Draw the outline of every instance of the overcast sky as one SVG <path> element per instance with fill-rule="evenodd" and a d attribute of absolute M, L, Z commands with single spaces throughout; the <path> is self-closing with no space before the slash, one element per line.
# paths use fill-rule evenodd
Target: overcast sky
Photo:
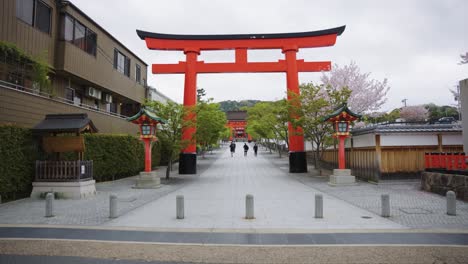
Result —
<path fill-rule="evenodd" d="M 332 47 L 301 50 L 297 57 L 307 61 L 326 60 L 342 65 L 355 61 L 363 72 L 371 72 L 371 78 L 378 80 L 388 79 L 391 88 L 388 94 L 388 101 L 381 110 L 389 110 L 402 105 L 401 100 L 407 97 L 409 105 L 428 103 L 451 105 L 455 103 L 449 89 L 454 89 L 459 80 L 468 78 L 468 64 L 458 65 L 461 53 L 468 51 L 468 0 L 393 0 L 389 1 L 325 0 L 320 1 L 306 0 L 266 0 L 262 1 L 248 0 L 219 0 L 215 1 L 179 0 L 98 0 L 72 0 L 72 2 L 140 57 L 149 65 L 153 63 L 176 63 L 185 59 L 183 52 L 150 51 L 135 33 L 136 29 L 167 34 L 214 34 L 283 33 L 319 30 L 346 25 L 346 30 Z M 286 79 L 284 73 L 272 74 L 226 74 L 199 74 L 197 86 L 206 89 L 208 97 L 213 97 L 215 101 L 248 99 L 271 100 L 283 98 L 286 90 Z M 183 100 L 184 75 L 153 75 L 148 67 L 148 83 L 179 103 Z M 284 57 L 279 50 L 249 51 L 249 61 L 275 61 Z M 202 52 L 198 59 L 210 62 L 234 61 L 234 51 Z M 321 73 L 299 73 L 300 82 L 318 82 Z"/>

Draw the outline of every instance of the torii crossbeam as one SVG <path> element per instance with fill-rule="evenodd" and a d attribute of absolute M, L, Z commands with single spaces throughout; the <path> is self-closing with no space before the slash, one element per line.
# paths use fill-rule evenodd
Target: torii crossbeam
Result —
<path fill-rule="evenodd" d="M 287 82 L 288 100 L 292 100 L 290 94 L 299 94 L 298 72 L 312 72 L 329 71 L 331 67 L 331 61 L 315 62 L 306 62 L 295 57 L 300 48 L 313 48 L 331 46 L 335 44 L 336 38 L 344 32 L 346 26 L 317 31 L 294 33 L 266 34 L 213 35 L 178 35 L 154 33 L 137 30 L 138 36 L 146 42 L 148 48 L 154 50 L 182 50 L 186 56 L 186 61 L 175 64 L 152 64 L 152 74 L 185 74 L 184 95 L 184 106 L 191 107 L 196 106 L 196 78 L 198 73 L 242 73 L 277 72 L 285 72 L 287 76 Z M 307 172 L 306 155 L 304 149 L 304 141 L 301 127 L 294 127 L 289 122 L 289 171 L 294 173 Z M 184 129 L 182 139 L 191 141 L 190 145 L 184 149 L 180 155 L 179 164 L 179 174 L 196 174 L 196 143 L 192 139 L 196 129 L 194 124 L 192 127 Z M 248 62 L 247 51 L 251 49 L 281 49 L 286 58 L 277 62 Z M 207 63 L 197 60 L 198 55 L 204 50 L 235 50 L 235 63 Z M 184 118 L 196 120 L 195 113 L 191 113 Z"/>

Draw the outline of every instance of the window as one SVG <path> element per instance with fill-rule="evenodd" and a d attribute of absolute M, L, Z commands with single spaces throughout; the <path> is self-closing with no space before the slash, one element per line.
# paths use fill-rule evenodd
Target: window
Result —
<path fill-rule="evenodd" d="M 74 19 L 69 16 L 65 16 L 63 17 L 62 30 L 62 37 L 64 40 L 72 42 L 73 41 L 74 31 Z"/>
<path fill-rule="evenodd" d="M 78 91 L 76 92 L 75 92 L 73 100 L 74 104 L 80 106 L 82 102 L 82 94 Z"/>
<path fill-rule="evenodd" d="M 16 3 L 16 16 L 23 21 L 32 26 L 33 24 L 34 3 L 34 0 L 17 0 Z"/>
<path fill-rule="evenodd" d="M 100 106 L 99 101 L 100 100 L 96 99 L 94 101 L 94 108 L 96 109 L 100 109 Z"/>
<path fill-rule="evenodd" d="M 106 103 L 106 108 L 107 112 L 113 113 L 117 113 L 117 104 L 115 103 L 108 103 L 107 105 Z"/>
<path fill-rule="evenodd" d="M 136 65 L 135 72 L 135 76 L 136 82 L 141 83 L 141 68 L 137 63 Z"/>
<path fill-rule="evenodd" d="M 82 24 L 77 21 L 75 21 L 74 34 L 73 44 L 74 44 L 80 48 L 81 49 L 85 50 L 85 40 L 86 28 Z"/>
<path fill-rule="evenodd" d="M 69 102 L 74 102 L 75 92 L 74 94 L 74 89 L 70 88 L 66 87 L 68 88 L 65 88 L 65 99 Z"/>
<path fill-rule="evenodd" d="M 116 49 L 114 51 L 114 68 L 118 71 L 122 73 L 128 77 L 130 77 L 130 59 Z"/>
<path fill-rule="evenodd" d="M 85 44 L 86 48 L 86 52 L 95 56 L 96 55 L 97 43 L 97 34 L 92 31 L 88 29 L 86 31 L 86 42 Z"/>
<path fill-rule="evenodd" d="M 51 25 L 51 8 L 45 4 L 41 1 L 37 0 L 16 0 L 16 16 L 23 21 L 28 24 L 35 27 L 41 31 L 46 33 L 50 33 Z"/>
<path fill-rule="evenodd" d="M 97 34 L 69 15 L 67 14 L 62 14 L 61 34 L 61 38 L 66 41 L 68 41 L 72 43 L 76 46 L 85 51 L 89 54 L 96 56 L 97 46 Z"/>
<path fill-rule="evenodd" d="M 36 13 L 35 22 L 36 28 L 37 28 L 43 32 L 48 33 L 50 33 L 51 21 L 51 9 L 46 5 L 40 1 L 37 1 L 36 6 Z"/>

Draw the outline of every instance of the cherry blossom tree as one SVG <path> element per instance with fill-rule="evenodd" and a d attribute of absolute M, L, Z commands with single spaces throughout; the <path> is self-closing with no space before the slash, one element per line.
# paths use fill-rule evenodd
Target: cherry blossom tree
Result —
<path fill-rule="evenodd" d="M 380 81 L 375 80 L 370 78 L 370 73 L 362 73 L 354 61 L 349 64 L 342 67 L 335 64 L 332 70 L 328 73 L 324 73 L 321 78 L 321 80 L 326 86 L 330 86 L 336 90 L 340 90 L 347 86 L 352 92 L 350 97 L 348 100 L 348 104 L 353 111 L 360 113 L 368 112 L 378 110 L 387 100 L 386 95 L 390 87 L 388 86 L 387 79 Z"/>
<path fill-rule="evenodd" d="M 415 106 L 411 106 L 403 107 L 399 115 L 407 121 L 410 122 L 424 121 L 429 117 L 429 113 L 425 106 L 421 105 L 417 105 Z"/>
<path fill-rule="evenodd" d="M 468 52 L 464 53 L 466 54 L 462 54 L 460 55 L 461 59 L 460 64 L 468 64 Z"/>

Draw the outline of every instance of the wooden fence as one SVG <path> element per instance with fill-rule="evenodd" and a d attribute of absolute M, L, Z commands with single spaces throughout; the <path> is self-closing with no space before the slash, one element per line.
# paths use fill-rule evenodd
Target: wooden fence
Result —
<path fill-rule="evenodd" d="M 35 182 L 73 182 L 80 181 L 89 180 L 93 178 L 93 161 L 36 161 L 35 176 Z"/>
<path fill-rule="evenodd" d="M 373 147 L 363 148 L 349 148 L 345 150 L 346 160 L 346 167 L 352 169 L 352 174 L 364 180 L 371 181 L 376 181 L 390 179 L 403 179 L 419 177 L 421 171 L 425 170 L 425 152 L 437 152 L 440 146 L 398 146 L 396 147 L 383 147 L 377 148 Z M 338 150 L 330 149 L 324 152 L 321 161 L 322 166 L 329 169 L 337 168 L 338 164 Z M 463 146 L 443 146 L 443 152 L 463 152 Z M 308 152 L 309 161 L 313 161 L 315 153 Z"/>

